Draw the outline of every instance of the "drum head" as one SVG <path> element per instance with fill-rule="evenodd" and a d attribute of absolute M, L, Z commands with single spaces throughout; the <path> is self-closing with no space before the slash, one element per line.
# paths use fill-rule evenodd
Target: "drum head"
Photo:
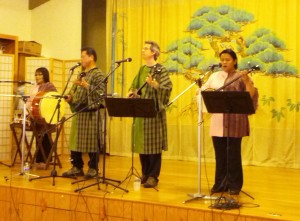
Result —
<path fill-rule="evenodd" d="M 40 111 L 41 117 L 43 117 L 45 119 L 46 123 L 55 124 L 59 121 L 61 120 L 65 113 L 65 107 L 66 103 L 64 99 L 61 99 L 60 106 L 60 110 L 56 109 L 59 99 L 52 96 L 53 95 L 61 95 L 56 92 L 47 92 L 43 97 L 40 102 Z M 58 117 L 58 110 L 59 112 L 59 120 Z M 52 117 L 53 115 L 53 119 Z"/>

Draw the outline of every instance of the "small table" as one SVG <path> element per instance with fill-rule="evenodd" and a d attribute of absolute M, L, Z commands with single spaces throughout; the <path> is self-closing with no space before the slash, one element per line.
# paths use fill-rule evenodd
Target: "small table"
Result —
<path fill-rule="evenodd" d="M 13 154 L 12 163 L 12 167 L 15 164 L 17 156 L 18 155 L 19 155 L 21 160 L 22 158 L 22 139 L 23 133 L 22 128 L 23 130 L 23 125 L 22 123 L 12 122 L 10 125 L 10 127 L 12 131 L 14 139 L 16 143 L 16 149 Z M 26 161 L 30 162 L 31 161 L 33 157 L 32 158 L 31 150 L 34 139 L 34 135 L 32 134 L 30 141 L 29 143 L 26 134 L 25 132 L 25 134 L 25 145 L 27 152 L 26 158 L 25 159 L 25 163 Z M 33 131 L 31 127 L 32 126 L 26 125 L 25 130 L 33 132 Z M 20 130 L 20 133 L 17 133 L 17 130 Z"/>

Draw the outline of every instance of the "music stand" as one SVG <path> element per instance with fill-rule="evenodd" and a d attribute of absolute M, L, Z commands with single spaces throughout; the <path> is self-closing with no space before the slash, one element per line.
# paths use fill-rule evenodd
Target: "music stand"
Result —
<path fill-rule="evenodd" d="M 156 117 L 155 104 L 153 99 L 130 98 L 115 98 L 107 97 L 106 96 L 105 101 L 109 115 L 109 116 L 116 117 L 140 117 L 144 118 L 149 117 Z"/>
<path fill-rule="evenodd" d="M 131 98 L 113 98 L 107 97 L 106 96 L 105 101 L 109 116 L 114 117 L 134 117 L 151 118 L 156 116 L 155 103 L 153 99 Z M 122 183 L 129 179 L 128 183 L 130 182 L 131 178 L 133 175 L 138 178 L 142 178 L 141 177 L 138 172 L 134 166 L 134 155 L 133 144 L 132 146 L 132 164 L 130 169 L 126 177 L 122 182 Z"/>
<path fill-rule="evenodd" d="M 249 92 L 243 91 L 202 91 L 201 93 L 208 112 L 211 113 L 244 114 L 251 114 L 255 113 L 255 111 L 252 100 L 250 96 Z"/>
<path fill-rule="evenodd" d="M 255 113 L 255 111 L 252 100 L 248 91 L 202 91 L 201 93 L 208 112 L 211 113 L 235 114 L 251 114 Z M 228 158 L 229 154 L 229 133 L 230 129 L 228 123 L 227 128 L 227 161 L 226 176 L 222 182 L 225 190 L 228 185 L 228 181 L 229 177 L 228 176 L 229 162 Z M 253 197 L 241 190 L 245 194 L 251 198 L 254 199 Z M 230 119 L 227 120 L 230 122 Z"/>

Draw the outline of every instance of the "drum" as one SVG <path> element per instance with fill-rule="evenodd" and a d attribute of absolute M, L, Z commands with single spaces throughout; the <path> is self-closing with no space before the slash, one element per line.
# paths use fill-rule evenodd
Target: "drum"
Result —
<path fill-rule="evenodd" d="M 55 124 L 59 121 L 61 120 L 65 113 L 65 105 L 66 103 L 64 99 L 61 99 L 59 112 L 59 120 L 58 117 L 58 109 L 56 109 L 59 99 L 54 96 L 58 96 L 60 95 L 56 92 L 47 92 L 41 91 L 36 94 L 36 95 L 32 101 L 31 108 L 31 113 L 34 120 L 41 122 L 45 122 L 49 124 Z"/>

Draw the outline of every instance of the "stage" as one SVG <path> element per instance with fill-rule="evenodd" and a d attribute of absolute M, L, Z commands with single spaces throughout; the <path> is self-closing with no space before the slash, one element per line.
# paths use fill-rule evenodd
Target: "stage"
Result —
<path fill-rule="evenodd" d="M 0 221 L 19 220 L 25 221 L 42 220 L 53 220 L 57 221 L 64 220 L 78 220 L 82 221 L 99 220 L 126 220 L 181 221 L 211 220 L 215 221 L 226 220 L 250 221 L 269 220 L 299 220 L 300 214 L 300 203 L 298 198 L 300 194 L 300 171 L 295 169 L 258 167 L 254 166 L 244 166 L 244 184 L 243 191 L 255 198 L 254 200 L 242 193 L 231 200 L 242 206 L 238 209 L 223 210 L 208 208 L 216 201 L 209 199 L 199 199 L 184 203 L 182 203 L 190 198 L 187 193 L 198 193 L 197 170 L 197 162 L 170 160 L 163 160 L 159 184 L 157 190 L 142 188 L 135 192 L 133 183 L 134 175 L 129 182 L 122 183 L 120 187 L 129 191 L 128 193 L 111 185 L 100 184 L 99 191 L 97 185 L 87 188 L 79 192 L 74 192 L 75 189 L 94 183 L 95 179 L 71 185 L 72 179 L 56 177 L 53 181 L 52 177 L 38 180 L 28 181 L 24 175 L 19 175 L 21 169 L 18 163 L 10 169 L 4 165 L 0 165 Z M 131 157 L 106 156 L 106 178 L 123 181 L 131 167 Z M 201 193 L 208 195 L 209 189 L 213 183 L 214 173 L 214 163 L 202 163 L 201 174 Z M 58 175 L 70 168 L 69 156 L 61 156 L 63 169 L 57 168 Z M 50 175 L 53 165 L 47 170 L 39 170 L 33 169 L 29 172 L 38 175 Z M 135 168 L 140 171 L 139 159 L 135 157 Z M 224 194 L 227 200 L 232 198 L 228 195 Z M 102 160 L 99 165 L 102 171 Z M 115 186 L 119 183 L 112 182 Z M 213 196 L 220 196 L 219 193 Z"/>

